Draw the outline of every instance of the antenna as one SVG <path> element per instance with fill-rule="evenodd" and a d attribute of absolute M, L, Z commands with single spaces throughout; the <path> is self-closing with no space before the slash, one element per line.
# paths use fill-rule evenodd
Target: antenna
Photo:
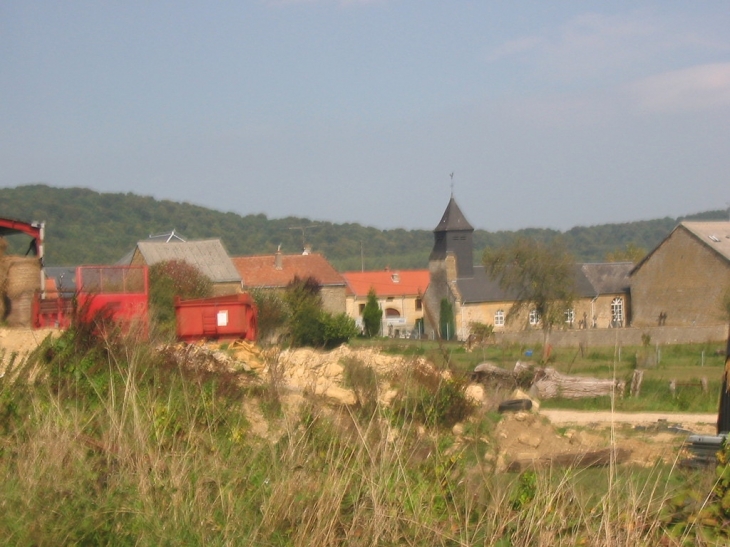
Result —
<path fill-rule="evenodd" d="M 453 199 L 454 191 L 454 173 L 453 170 L 450 174 L 451 183 L 450 184 L 451 192 L 451 196 Z"/>
<path fill-rule="evenodd" d="M 308 225 L 292 226 L 289 227 L 290 230 L 301 230 L 302 236 L 302 251 L 306 251 L 306 239 L 305 230 L 312 227 L 319 226 L 319 223 L 312 223 Z"/>

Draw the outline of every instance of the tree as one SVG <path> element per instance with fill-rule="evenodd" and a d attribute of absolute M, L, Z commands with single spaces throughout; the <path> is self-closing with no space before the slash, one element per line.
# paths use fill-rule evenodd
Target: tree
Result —
<path fill-rule="evenodd" d="M 256 288 L 251 291 L 251 295 L 255 302 L 257 309 L 257 322 L 258 338 L 259 342 L 263 342 L 275 340 L 278 335 L 286 324 L 288 320 L 288 308 L 279 291 Z"/>
<path fill-rule="evenodd" d="M 451 340 L 455 338 L 456 334 L 454 314 L 452 304 L 445 298 L 443 298 L 440 303 L 440 312 L 439 319 L 440 337 L 445 340 Z"/>
<path fill-rule="evenodd" d="M 320 292 L 321 288 L 318 281 L 311 276 L 304 279 L 296 277 L 288 284 L 285 293 L 285 300 L 289 309 L 289 317 L 288 324 L 292 346 L 306 346 L 332 348 L 346 342 L 357 333 L 354 321 L 345 314 L 332 315 L 324 310 Z"/>
<path fill-rule="evenodd" d="M 631 262 L 635 264 L 642 260 L 647 253 L 646 250 L 633 243 L 627 243 L 624 248 L 619 248 L 607 253 L 605 258 L 607 262 Z"/>
<path fill-rule="evenodd" d="M 483 261 L 488 273 L 497 280 L 501 288 L 513 296 L 514 302 L 506 317 L 507 322 L 531 313 L 537 314 L 544 334 L 543 359 L 547 359 L 549 348 L 549 336 L 553 326 L 564 321 L 566 311 L 572 308 L 575 290 L 575 261 L 560 240 L 556 239 L 549 243 L 543 243 L 529 238 L 518 238 L 508 245 L 497 249 L 488 249 L 484 252 Z"/>
<path fill-rule="evenodd" d="M 213 285 L 210 279 L 196 267 L 182 260 L 168 260 L 152 265 L 149 269 L 149 299 L 152 315 L 163 332 L 172 333 L 175 329 L 175 321 L 174 300 L 176 296 L 182 299 L 203 298 L 211 296 L 213 292 Z"/>
<path fill-rule="evenodd" d="M 363 311 L 363 324 L 365 336 L 370 337 L 377 336 L 380 332 L 382 317 L 382 312 L 379 306 L 374 288 L 370 288 L 369 292 L 368 292 L 366 304 Z"/>

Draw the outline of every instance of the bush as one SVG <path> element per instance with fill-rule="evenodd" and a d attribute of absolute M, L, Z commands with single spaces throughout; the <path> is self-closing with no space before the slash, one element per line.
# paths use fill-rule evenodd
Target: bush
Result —
<path fill-rule="evenodd" d="M 275 291 L 262 289 L 254 289 L 251 293 L 257 307 L 258 312 L 257 319 L 258 335 L 259 341 L 265 341 L 275 339 L 281 332 L 286 325 L 289 318 L 289 311 L 287 306 L 280 293 Z"/>
<path fill-rule="evenodd" d="M 175 333 L 175 317 L 174 302 L 175 296 L 183 299 L 202 298 L 213 296 L 213 285 L 210 279 L 195 267 L 181 260 L 170 260 L 155 264 L 149 268 L 149 278 L 150 292 L 149 296 L 150 308 L 153 317 L 161 331 L 168 333 Z"/>

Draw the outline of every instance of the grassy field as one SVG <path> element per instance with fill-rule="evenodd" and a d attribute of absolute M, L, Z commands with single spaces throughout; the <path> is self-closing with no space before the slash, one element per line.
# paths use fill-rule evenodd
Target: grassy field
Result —
<path fill-rule="evenodd" d="M 373 378 L 359 362 L 346 363 L 346 381 L 363 397 L 355 408 L 332 408 L 313 398 L 289 409 L 275 381 L 255 384 L 247 373 L 223 373 L 181 366 L 141 339 L 95 337 L 82 329 L 72 329 L 56 341 L 43 346 L 32 361 L 17 363 L 0 380 L 0 536 L 7 545 L 136 545 L 386 546 L 671 545 L 725 545 L 729 512 L 722 503 L 729 481 L 709 470 L 698 472 L 661 464 L 650 468 L 611 465 L 600 469 L 549 469 L 506 474 L 496 468 L 493 426 L 501 417 L 467 405 L 459 381 L 442 382 L 424 373 L 401 378 L 399 397 L 388 408 L 373 401 Z M 508 366 L 524 356 L 524 348 L 487 348 L 482 356 L 454 346 L 391 343 L 386 350 L 431 356 L 438 365 L 466 373 L 485 357 Z M 586 366 L 592 372 L 607 366 L 606 357 L 560 358 L 555 356 L 556 367 Z M 242 406 L 255 405 L 267 421 L 267 436 L 255 435 Z M 450 426 L 466 419 L 466 434 L 457 437 Z M 677 351 L 677 363 L 694 352 Z M 706 368 L 720 372 L 719 364 L 707 363 Z"/>
<path fill-rule="evenodd" d="M 641 394 L 638 398 L 625 397 L 615 399 L 615 409 L 622 411 L 658 411 L 717 412 L 724 366 L 724 345 L 716 343 L 661 346 L 630 346 L 618 348 L 556 348 L 552 352 L 547 365 L 562 373 L 601 378 L 617 378 L 629 385 L 637 364 L 644 372 Z M 460 343 L 388 339 L 377 342 L 385 351 L 399 354 L 424 356 L 462 375 L 469 375 L 478 364 L 487 361 L 511 371 L 517 361 L 530 362 L 536 365 L 542 350 L 541 346 L 489 345 L 468 352 Z M 542 402 L 546 408 L 564 408 L 594 410 L 610 410 L 611 399 L 605 398 L 574 400 L 557 399 Z M 676 382 L 675 393 L 669 389 L 672 379 Z M 360 340 L 353 343 L 367 345 L 373 342 Z M 703 391 L 702 379 L 706 379 L 707 391 Z"/>

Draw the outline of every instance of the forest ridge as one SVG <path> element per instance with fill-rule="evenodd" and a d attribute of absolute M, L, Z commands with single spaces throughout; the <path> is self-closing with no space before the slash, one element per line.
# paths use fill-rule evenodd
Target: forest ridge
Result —
<path fill-rule="evenodd" d="M 187 239 L 220 238 L 231 256 L 272 254 L 280 244 L 284 253 L 301 252 L 303 235 L 313 251 L 323 253 L 339 271 L 381 269 L 387 266 L 395 269 L 426 268 L 433 243 L 433 231 L 396 229 L 383 230 L 354 223 L 341 224 L 295 217 L 272 219 L 263 214 L 241 216 L 231 212 L 226 213 L 199 206 L 127 193 L 102 193 L 82 188 L 60 188 L 37 184 L 0 189 L 0 216 L 27 221 L 42 220 L 46 222 L 46 266 L 115 263 L 137 243 L 152 234 L 167 233 L 173 229 Z M 680 217 L 573 228 L 565 232 L 549 229 L 530 228 L 514 231 L 496 231 L 474 230 L 475 251 L 480 255 L 483 249 L 502 245 L 521 235 L 543 240 L 561 236 L 576 259 L 582 262 L 603 262 L 609 254 L 631 246 L 650 251 L 682 220 L 727 220 L 727 210 L 717 210 Z M 10 252 L 24 252 L 25 240 L 10 237 Z M 434 227 L 439 219 L 433 218 Z"/>

